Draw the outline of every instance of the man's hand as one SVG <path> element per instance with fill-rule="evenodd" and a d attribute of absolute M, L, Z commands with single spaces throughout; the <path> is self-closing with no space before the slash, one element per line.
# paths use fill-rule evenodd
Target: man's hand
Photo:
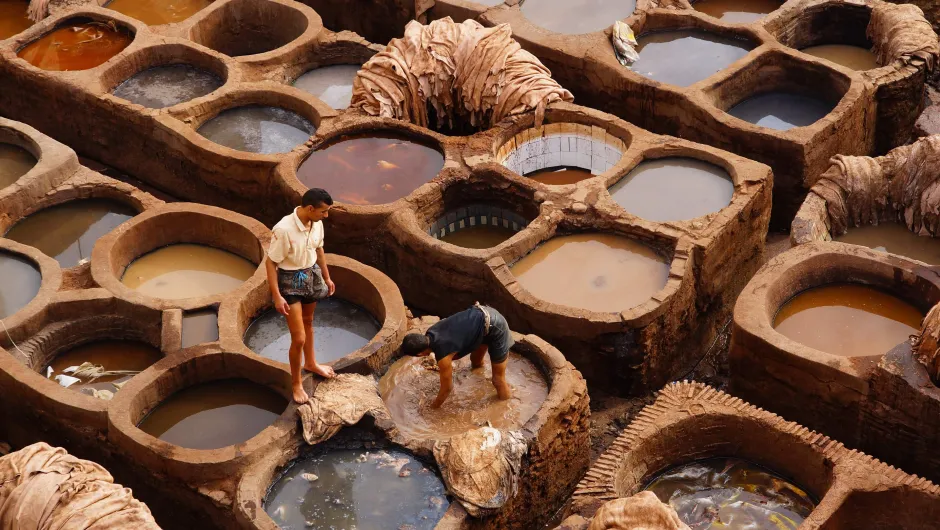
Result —
<path fill-rule="evenodd" d="M 334 283 L 331 279 L 327 278 L 325 282 L 328 288 L 328 295 L 330 296 L 334 295 L 336 288 Z"/>
<path fill-rule="evenodd" d="M 278 312 L 286 317 L 289 313 L 289 306 L 287 302 L 283 296 L 277 296 L 274 301 L 275 308 Z"/>

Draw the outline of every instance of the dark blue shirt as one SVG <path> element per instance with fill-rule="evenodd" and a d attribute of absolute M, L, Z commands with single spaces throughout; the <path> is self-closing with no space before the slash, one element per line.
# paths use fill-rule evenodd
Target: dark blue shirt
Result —
<path fill-rule="evenodd" d="M 471 307 L 463 311 L 450 316 L 442 320 L 430 327 L 426 334 L 430 341 L 430 347 L 437 361 L 456 351 L 455 360 L 467 356 L 480 346 L 484 339 L 484 332 L 485 320 L 482 310 L 476 307 Z"/>

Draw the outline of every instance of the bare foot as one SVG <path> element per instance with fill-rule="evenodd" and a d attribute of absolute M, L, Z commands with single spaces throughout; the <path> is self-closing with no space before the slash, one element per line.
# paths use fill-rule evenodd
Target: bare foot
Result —
<path fill-rule="evenodd" d="M 304 369 L 327 379 L 335 377 L 335 372 L 332 367 L 326 365 L 320 364 L 316 364 L 311 367 L 306 365 L 305 364 Z"/>
<path fill-rule="evenodd" d="M 297 404 L 301 404 L 306 403 L 309 399 L 308 395 L 303 388 L 302 384 L 292 384 L 293 399 Z"/>

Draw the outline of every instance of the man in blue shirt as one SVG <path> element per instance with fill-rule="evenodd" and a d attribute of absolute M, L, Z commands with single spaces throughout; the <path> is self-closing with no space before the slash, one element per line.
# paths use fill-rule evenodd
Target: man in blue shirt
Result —
<path fill-rule="evenodd" d="M 484 355 L 489 353 L 492 366 L 492 380 L 500 400 L 510 399 L 510 388 L 505 378 L 508 355 L 514 341 L 505 318 L 496 309 L 478 304 L 444 319 L 431 326 L 425 334 L 412 333 L 405 336 L 402 346 L 402 354 L 421 357 L 429 355 L 433 352 L 439 368 L 440 388 L 438 395 L 431 406 L 438 409 L 450 394 L 453 384 L 453 361 L 470 355 L 472 369 L 482 368 Z"/>

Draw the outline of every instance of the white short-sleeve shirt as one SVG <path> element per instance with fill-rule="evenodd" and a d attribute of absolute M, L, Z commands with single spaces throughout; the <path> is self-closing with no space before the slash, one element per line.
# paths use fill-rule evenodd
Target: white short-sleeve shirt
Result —
<path fill-rule="evenodd" d="M 278 268 L 285 270 L 298 270 L 312 267 L 316 262 L 316 250 L 323 247 L 324 239 L 324 230 L 322 221 L 314 222 L 308 227 L 303 224 L 297 214 L 295 209 L 293 213 L 286 216 L 274 226 L 272 239 L 268 251 L 269 258 L 277 264 Z"/>

